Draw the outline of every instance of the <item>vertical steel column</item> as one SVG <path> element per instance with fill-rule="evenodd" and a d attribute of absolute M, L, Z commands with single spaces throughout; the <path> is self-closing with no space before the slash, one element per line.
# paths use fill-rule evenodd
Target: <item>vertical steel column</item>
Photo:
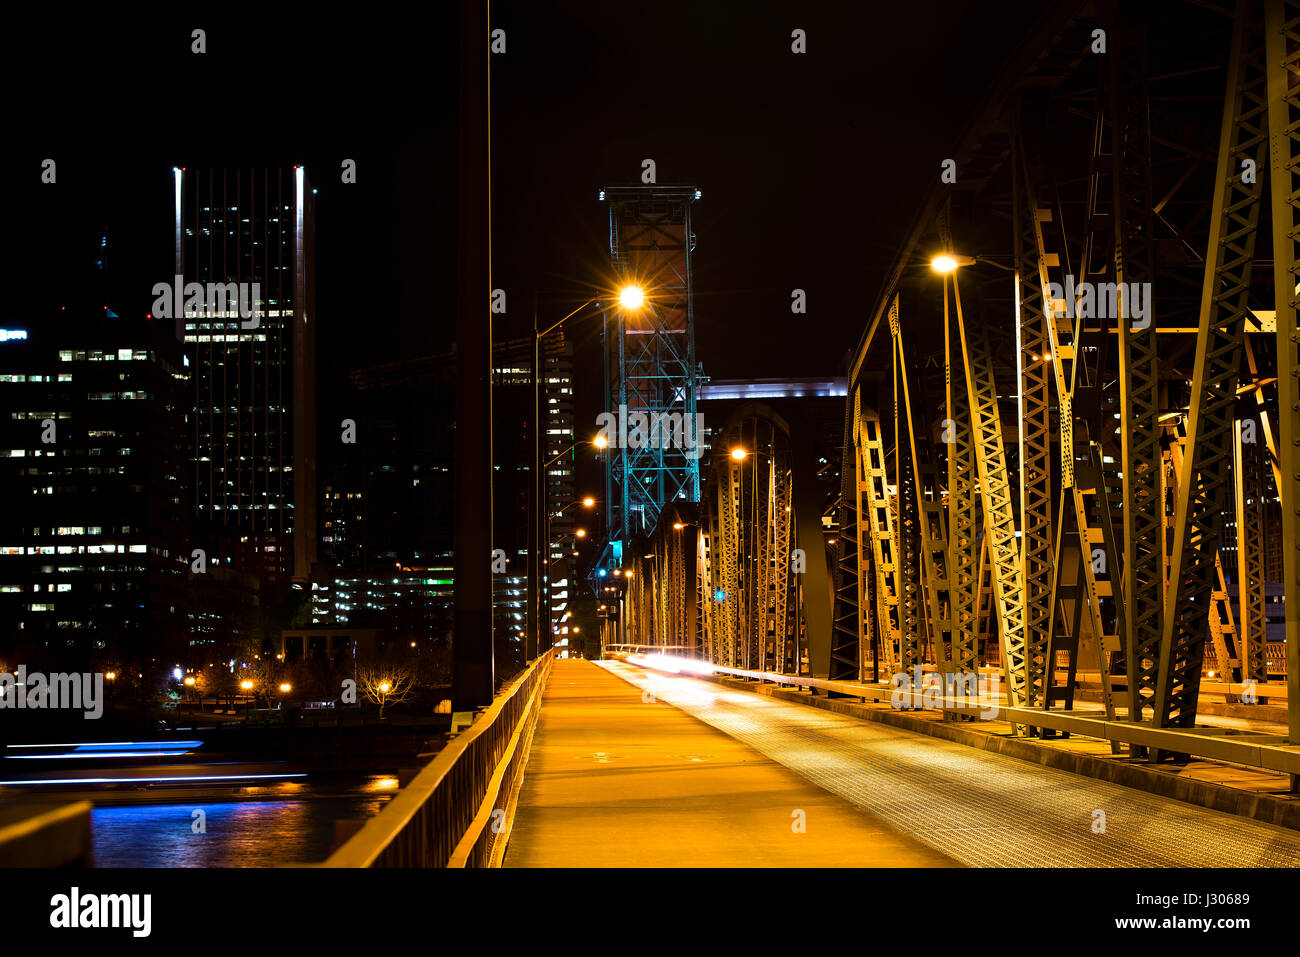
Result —
<path fill-rule="evenodd" d="M 1297 325 L 1297 283 L 1300 278 L 1297 261 L 1297 202 L 1300 195 L 1297 184 L 1300 125 L 1300 101 L 1294 80 L 1300 65 L 1300 5 L 1282 0 L 1265 0 L 1268 117 L 1276 322 L 1279 429 L 1278 441 L 1283 552 L 1283 579 L 1285 602 L 1289 741 L 1300 742 L 1300 354 L 1300 329 Z M 1300 781 L 1292 774 L 1293 791 Z"/>
<path fill-rule="evenodd" d="M 1028 689 L 1028 656 L 1025 637 L 1024 589 L 997 398 L 998 394 L 985 327 L 981 324 L 969 329 L 964 317 L 958 279 L 954 273 L 952 280 L 958 327 L 962 346 L 973 437 L 983 506 L 984 525 L 993 573 L 1004 671 L 1006 675 L 1008 702 L 1013 707 L 1024 706 Z"/>
<path fill-rule="evenodd" d="M 1241 660 L 1241 680 L 1267 681 L 1265 598 L 1265 543 L 1264 490 L 1260 436 L 1258 427 L 1251 442 L 1244 441 L 1244 422 L 1256 423 L 1253 418 L 1237 422 L 1234 431 L 1235 510 L 1237 541 L 1238 642 L 1237 650 Z"/>
<path fill-rule="evenodd" d="M 1055 662 L 1049 660 L 1054 608 L 1055 541 L 1053 536 L 1051 392 L 1054 366 L 1048 323 L 1056 320 L 1047 316 L 1037 263 L 1038 249 L 1036 225 L 1031 218 L 1037 212 L 1021 188 L 1024 160 L 1021 149 L 1012 149 L 1014 235 L 1016 247 L 1015 298 L 1017 344 L 1021 558 L 1021 573 L 1025 584 L 1026 706 L 1044 705 Z M 1067 402 L 1062 406 L 1062 420 L 1069 412 Z"/>
<path fill-rule="evenodd" d="M 1179 476 L 1165 618 L 1163 622 L 1154 721 L 1159 727 L 1192 727 L 1195 721 L 1210 601 L 1214 586 L 1214 555 L 1221 516 L 1228 506 L 1233 427 L 1244 322 L 1249 306 L 1249 289 L 1264 177 L 1242 175 L 1246 169 L 1263 167 L 1267 145 L 1265 72 L 1263 54 L 1250 0 L 1239 0 L 1234 26 L 1202 295 L 1185 454 Z"/>
<path fill-rule="evenodd" d="M 899 559 L 889 499 L 884 450 L 879 421 L 873 414 L 862 414 L 859 441 L 864 459 L 868 497 L 866 526 L 862 531 L 871 537 L 872 565 L 875 571 L 876 595 L 876 630 L 879 641 L 879 658 L 890 675 L 898 670 L 898 649 L 902 639 L 903 616 L 896 569 Z"/>
<path fill-rule="evenodd" d="M 1164 551 L 1163 516 L 1159 509 L 1161 454 L 1160 408 L 1154 303 L 1148 296 L 1146 325 L 1135 326 L 1128 317 L 1128 284 L 1154 280 L 1151 242 L 1153 222 L 1150 177 L 1150 132 L 1144 44 L 1127 45 L 1111 59 L 1116 281 L 1123 307 L 1118 325 L 1121 461 L 1124 502 L 1123 519 L 1123 581 L 1125 666 L 1127 671 L 1129 721 L 1145 721 L 1153 714 L 1164 611 L 1163 555 Z"/>
<path fill-rule="evenodd" d="M 898 551 L 895 564 L 895 588 L 899 603 L 900 629 L 900 664 L 902 670 L 908 671 L 924 661 L 924 626 L 921 593 L 921 559 L 919 495 L 911 450 L 905 436 L 909 425 L 904 403 L 906 373 L 899 350 L 895 348 L 893 354 L 893 388 L 896 495 L 898 520 L 895 529 Z M 890 311 L 891 330 L 896 329 L 898 320 L 896 297 Z"/>
<path fill-rule="evenodd" d="M 950 610 L 946 523 L 938 496 L 937 475 L 925 464 L 932 464 L 932 459 L 921 456 L 916 437 L 916 420 L 919 416 L 913 409 L 906 356 L 901 329 L 900 297 L 896 294 L 888 314 L 902 394 L 905 434 L 897 437 L 900 448 L 906 438 L 906 452 L 911 457 L 916 519 L 918 527 L 925 595 L 925 619 L 933 646 L 934 662 L 943 675 L 951 672 L 952 619 Z M 926 499 L 926 478 L 931 480 L 934 499 Z"/>
<path fill-rule="evenodd" d="M 964 371 L 959 363 L 954 366 L 947 278 L 943 281 L 944 303 L 944 351 L 945 359 L 946 419 L 942 436 L 947 446 L 948 524 L 949 536 L 947 566 L 949 570 L 952 626 L 951 664 L 957 671 L 977 671 L 979 664 L 978 606 L 980 585 L 981 542 L 977 537 L 978 509 L 976 467 L 964 381 Z M 954 375 L 963 377 L 961 382 L 954 382 Z"/>
<path fill-rule="evenodd" d="M 457 710 L 471 710 L 491 703 L 495 692 L 493 668 L 493 597 L 491 559 L 493 524 L 492 383 L 491 339 L 490 63 L 486 39 L 489 32 L 488 3 L 466 0 L 461 5 L 460 44 L 460 89 L 459 288 L 457 318 L 457 394 L 454 485 L 457 516 L 454 531 L 454 580 L 453 696 Z"/>
<path fill-rule="evenodd" d="M 854 384 L 846 401 L 841 463 L 841 483 L 838 503 L 836 562 L 833 571 L 834 601 L 828 675 L 833 680 L 860 680 L 864 678 L 871 617 L 868 609 L 870 568 L 864 563 L 863 535 L 868 534 L 865 528 L 862 495 L 864 481 L 861 449 L 858 436 L 861 385 Z M 791 600 L 790 607 L 797 608 L 797 600 Z M 795 629 L 799 625 L 795 615 Z"/>

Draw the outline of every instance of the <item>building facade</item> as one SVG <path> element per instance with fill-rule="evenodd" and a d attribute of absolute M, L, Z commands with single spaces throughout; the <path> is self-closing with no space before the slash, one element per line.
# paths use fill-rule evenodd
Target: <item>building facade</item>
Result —
<path fill-rule="evenodd" d="M 65 307 L 28 329 L 4 331 L 0 338 L 0 490 L 6 505 L 0 512 L 0 644 L 31 667 L 40 661 L 74 664 L 142 661 L 182 648 L 187 640 L 186 583 L 190 560 L 183 437 L 185 386 L 180 350 L 169 323 L 119 317 L 107 306 L 89 308 Z"/>
<path fill-rule="evenodd" d="M 317 554 L 316 423 L 315 419 L 314 204 L 304 168 L 285 169 L 175 170 L 175 293 L 165 300 L 162 285 L 155 288 L 184 345 L 191 387 L 188 444 L 191 463 L 192 508 L 214 554 L 230 558 L 262 577 L 306 581 Z"/>

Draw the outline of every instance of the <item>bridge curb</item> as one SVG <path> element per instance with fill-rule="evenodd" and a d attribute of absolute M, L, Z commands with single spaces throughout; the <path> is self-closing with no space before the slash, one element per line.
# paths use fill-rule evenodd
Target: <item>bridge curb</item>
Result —
<path fill-rule="evenodd" d="M 936 722 L 899 711 L 875 709 L 846 698 L 828 698 L 769 684 L 759 684 L 739 678 L 715 676 L 708 679 L 732 689 L 763 694 L 774 698 L 881 723 L 1045 766 L 1113 783 L 1217 811 L 1300 831 L 1300 803 L 1281 800 L 1271 796 L 1178 776 L 1133 764 L 1063 750 L 1039 744 L 1031 740 L 971 729 L 954 722 Z"/>

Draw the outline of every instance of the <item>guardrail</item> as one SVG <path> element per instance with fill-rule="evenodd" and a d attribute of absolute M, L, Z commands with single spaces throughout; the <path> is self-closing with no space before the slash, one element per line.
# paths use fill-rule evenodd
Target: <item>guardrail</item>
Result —
<path fill-rule="evenodd" d="M 91 804 L 87 800 L 59 805 L 18 805 L 0 809 L 0 868 L 22 867 L 26 868 L 92 866 L 93 850 L 91 832 Z"/>
<path fill-rule="evenodd" d="M 328 867 L 475 867 L 499 865 L 508 838 L 513 806 L 555 652 L 549 651 L 535 661 L 481 713 L 467 729 L 455 738 L 387 805 L 319 866 Z"/>
<path fill-rule="evenodd" d="M 897 691 L 888 684 L 840 681 L 724 667 L 699 662 L 701 674 L 714 674 L 819 690 L 879 702 L 899 697 L 912 707 L 906 710 L 933 710 L 1005 721 L 1018 725 L 1050 729 L 1120 743 L 1290 774 L 1292 792 L 1300 792 L 1300 743 L 1292 744 L 1281 735 L 1227 728 L 1201 727 L 1190 729 L 1158 728 L 1067 711 L 1009 707 L 997 700 L 976 705 L 935 694 L 936 707 L 923 706 L 927 696 L 920 690 Z"/>

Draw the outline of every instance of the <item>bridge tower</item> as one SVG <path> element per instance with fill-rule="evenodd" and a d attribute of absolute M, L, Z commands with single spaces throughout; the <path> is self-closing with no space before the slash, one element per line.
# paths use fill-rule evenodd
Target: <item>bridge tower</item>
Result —
<path fill-rule="evenodd" d="M 675 501 L 698 502 L 700 493 L 699 453 L 703 446 L 703 435 L 693 432 L 695 449 L 683 447 L 681 442 L 643 441 L 635 434 L 637 421 L 654 423 L 669 414 L 684 422 L 695 423 L 697 368 L 695 352 L 691 255 L 695 247 L 690 208 L 701 192 L 693 186 L 647 186 L 639 187 L 606 187 L 598 195 L 609 207 L 611 263 L 620 286 L 634 282 L 645 291 L 645 306 L 638 311 L 609 310 L 604 319 L 606 410 L 621 419 L 620 436 L 631 440 L 612 443 L 606 454 L 606 500 L 608 541 L 600 564 L 621 566 L 627 541 L 652 533 L 664 507 Z"/>

